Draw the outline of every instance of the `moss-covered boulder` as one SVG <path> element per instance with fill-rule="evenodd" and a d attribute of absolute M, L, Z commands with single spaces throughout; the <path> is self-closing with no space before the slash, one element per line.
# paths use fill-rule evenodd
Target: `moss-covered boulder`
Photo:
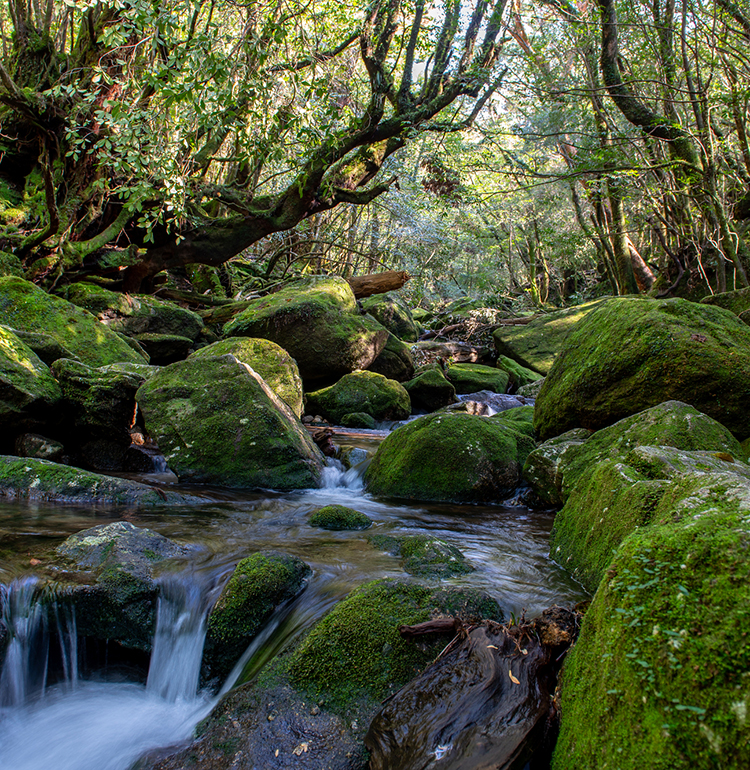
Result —
<path fill-rule="evenodd" d="M 20 260 L 16 256 L 5 251 L 0 251 L 0 276 L 12 276 L 23 277 L 23 266 Z"/>
<path fill-rule="evenodd" d="M 509 408 L 499 412 L 489 417 L 492 422 L 506 426 L 535 440 L 536 435 L 533 423 L 534 415 L 534 407 L 531 405 L 523 405 Z"/>
<path fill-rule="evenodd" d="M 442 369 L 437 365 L 431 365 L 419 373 L 412 379 L 404 383 L 404 387 L 409 394 L 413 409 L 417 411 L 423 410 L 429 412 L 435 411 L 456 402 L 456 390 L 454 386 L 445 376 Z"/>
<path fill-rule="evenodd" d="M 78 635 L 116 641 L 123 645 L 146 650 L 150 650 L 155 626 L 155 608 L 159 589 L 155 579 L 158 570 L 170 560 L 189 556 L 189 549 L 170 540 L 149 529 L 136 527 L 128 522 L 121 521 L 94 527 L 71 536 L 55 550 L 60 560 L 53 566 L 61 572 L 57 590 L 59 599 L 72 603 L 75 609 L 76 627 Z M 71 570 L 75 575 L 75 581 L 71 581 Z"/>
<path fill-rule="evenodd" d="M 133 339 L 146 353 L 150 362 L 159 365 L 167 365 L 184 359 L 193 349 L 193 339 L 179 335 L 147 332 L 140 334 L 134 335 Z"/>
<path fill-rule="evenodd" d="M 135 394 L 145 380 L 144 376 L 134 373 L 127 373 L 106 368 L 94 368 L 80 362 L 63 358 L 56 361 L 52 366 L 52 373 L 60 384 L 64 398 L 67 420 L 77 432 L 76 439 L 81 442 L 93 437 L 104 438 L 130 445 L 130 430 L 134 424 L 136 412 Z"/>
<path fill-rule="evenodd" d="M 370 414 L 363 412 L 354 412 L 343 415 L 340 422 L 342 426 L 355 429 L 374 429 L 376 425 L 376 421 Z"/>
<path fill-rule="evenodd" d="M 365 475 L 366 488 L 373 494 L 410 499 L 466 503 L 499 501 L 513 492 L 520 478 L 520 471 L 529 453 L 535 446 L 534 440 L 501 422 L 474 415 L 437 413 L 419 418 L 395 430 L 383 441 Z"/>
<path fill-rule="evenodd" d="M 385 345 L 377 357 L 368 368 L 369 370 L 383 375 L 390 379 L 402 382 L 412 379 L 414 372 L 414 362 L 410 347 L 391 333 L 388 337 Z"/>
<path fill-rule="evenodd" d="M 608 300 L 589 313 L 569 336 L 536 401 L 535 424 L 541 438 L 546 439 L 576 427 L 597 429 L 666 400 L 677 399 L 688 403 L 726 426 L 741 440 L 750 434 L 750 329 L 727 310 L 677 299 L 657 300 L 642 298 L 623 297 Z"/>
<path fill-rule="evenodd" d="M 17 437 L 15 443 L 15 454 L 21 457 L 27 457 L 52 461 L 53 462 L 61 462 L 65 454 L 65 446 L 59 442 L 41 435 L 32 433 L 24 433 Z"/>
<path fill-rule="evenodd" d="M 51 335 L 39 332 L 30 332 L 4 327 L 12 332 L 34 352 L 47 366 L 51 366 L 58 358 L 69 358 L 77 360 L 77 356 L 62 345 Z"/>
<path fill-rule="evenodd" d="M 303 409 L 303 394 L 302 383 L 296 362 L 285 350 L 275 343 L 266 339 L 256 339 L 245 337 L 233 337 L 228 339 L 219 341 L 198 350 L 191 354 L 192 359 L 200 359 L 229 354 L 254 369 L 266 382 L 290 407 L 297 416 L 301 417 Z"/>
<path fill-rule="evenodd" d="M 562 679 L 561 730 L 553 761 L 553 770 L 598 770 L 605 767 L 632 770 L 648 767 L 658 770 L 691 770 L 695 768 L 743 769 L 750 765 L 750 743 L 747 726 L 747 704 L 750 699 L 750 646 L 747 642 L 747 624 L 750 611 L 750 561 L 747 557 L 749 540 L 750 486 L 744 478 L 732 484 L 730 472 L 687 476 L 663 495 L 655 512 L 660 522 L 635 530 L 618 549 L 584 619 L 578 642 L 566 661 Z"/>
<path fill-rule="evenodd" d="M 70 285 L 67 290 L 67 300 L 87 310 L 98 317 L 100 321 L 116 331 L 129 335 L 153 334 L 160 335 L 175 335 L 195 341 L 204 327 L 201 317 L 196 313 L 181 307 L 169 301 L 146 295 L 126 295 L 117 292 L 113 292 L 91 283 L 82 282 Z"/>
<path fill-rule="evenodd" d="M 395 292 L 389 292 L 384 294 L 377 294 L 360 300 L 362 307 L 394 335 L 405 342 L 415 342 L 420 334 L 409 307 L 401 296 Z"/>
<path fill-rule="evenodd" d="M 421 646 L 401 638 L 398 626 L 417 624 L 438 616 L 502 618 L 502 613 L 494 600 L 474 590 L 450 588 L 436 590 L 422 584 L 392 580 L 379 580 L 364 585 L 335 607 L 310 633 L 293 653 L 287 666 L 289 680 L 295 688 L 313 696 L 324 697 L 328 706 L 341 709 L 360 701 L 378 702 L 394 692 L 428 664 L 444 645 L 444 639 Z"/>
<path fill-rule="evenodd" d="M 523 366 L 516 361 L 504 355 L 500 355 L 497 360 L 495 367 L 507 373 L 509 377 L 507 387 L 507 392 L 518 392 L 519 388 L 529 385 L 542 379 L 542 375 L 530 369 Z"/>
<path fill-rule="evenodd" d="M 8 329 L 0 326 L 0 431 L 10 432 L 24 424 L 45 419 L 60 400 L 62 395 L 60 388 L 47 367 L 30 348 Z"/>
<path fill-rule="evenodd" d="M 0 277 L 0 323 L 21 331 L 47 334 L 85 363 L 92 366 L 100 366 L 120 361 L 143 362 L 143 358 L 128 346 L 117 334 L 101 323 L 89 312 L 71 303 L 47 293 L 33 284 L 19 277 Z"/>
<path fill-rule="evenodd" d="M 375 547 L 402 558 L 404 571 L 412 575 L 424 578 L 445 578 L 469 573 L 475 570 L 458 547 L 441 539 L 424 535 L 400 536 L 376 535 L 369 538 L 371 544 Z"/>
<path fill-rule="evenodd" d="M 165 367 L 138 390 L 136 397 L 150 435 L 155 439 L 173 471 L 182 479 L 233 487 L 269 487 L 281 489 L 318 487 L 324 462 L 322 455 L 289 406 L 281 400 L 256 372 L 230 355 L 203 359 L 194 358 Z"/>
<path fill-rule="evenodd" d="M 115 478 L 46 460 L 11 456 L 0 456 L 0 498 L 92 505 L 121 506 L 160 506 L 204 502 L 198 497 L 152 487 L 145 484 L 125 479 Z"/>
<path fill-rule="evenodd" d="M 253 301 L 223 327 L 225 335 L 271 339 L 286 350 L 296 361 L 303 379 L 328 378 L 369 367 L 386 344 L 389 332 L 373 318 L 358 314 L 355 298 L 349 285 L 344 279 L 333 277 L 314 277 L 297 281 L 275 293 Z"/>
<path fill-rule="evenodd" d="M 270 551 L 256 553 L 240 561 L 212 610 L 209 618 L 203 656 L 203 670 L 206 677 L 224 679 L 229 673 L 251 641 L 260 631 L 278 606 L 298 595 L 304 588 L 311 573 L 310 567 L 296 556 Z"/>
<path fill-rule="evenodd" d="M 517 395 L 528 398 L 536 399 L 538 396 L 546 378 L 542 378 L 532 383 L 520 387 L 517 391 Z"/>
<path fill-rule="evenodd" d="M 727 309 L 737 316 L 750 309 L 750 288 L 740 289 L 741 290 L 720 293 L 707 296 L 701 299 L 701 304 L 711 305 Z"/>
<path fill-rule="evenodd" d="M 524 367 L 545 375 L 549 372 L 555 360 L 571 331 L 581 319 L 601 304 L 602 299 L 563 310 L 542 314 L 525 324 L 501 326 L 493 334 L 496 350 L 500 356 L 506 356 L 516 361 Z"/>
<path fill-rule="evenodd" d="M 449 367 L 446 372 L 446 377 L 454 386 L 457 394 L 469 394 L 484 390 L 500 393 L 505 393 L 509 382 L 509 375 L 507 371 L 479 364 L 465 363 L 459 363 Z"/>
<path fill-rule="evenodd" d="M 333 531 L 342 531 L 347 530 L 354 531 L 367 529 L 372 526 L 372 520 L 364 514 L 351 508 L 342 505 L 332 504 L 318 509 L 312 513 L 308 520 L 310 526 Z"/>
<path fill-rule="evenodd" d="M 320 414 L 330 421 L 339 424 L 344 415 L 359 412 L 367 413 L 377 420 L 404 420 L 411 414 L 411 405 L 409 394 L 401 384 L 374 372 L 366 371 L 358 371 L 346 375 L 333 385 L 307 394 L 307 411 L 312 414 Z"/>

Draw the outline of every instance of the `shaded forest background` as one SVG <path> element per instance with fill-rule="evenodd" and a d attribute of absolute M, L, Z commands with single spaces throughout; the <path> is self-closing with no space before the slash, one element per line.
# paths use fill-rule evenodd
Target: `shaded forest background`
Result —
<path fill-rule="evenodd" d="M 49 289 L 87 277 L 126 291 L 158 291 L 166 278 L 200 294 L 236 297 L 307 271 L 347 275 L 406 268 L 413 278 L 407 288 L 416 304 L 469 295 L 491 306 L 509 298 L 528 306 L 575 303 L 602 293 L 699 296 L 749 285 L 750 147 L 748 140 L 750 8 L 730 0 L 654 0 L 636 3 L 505 0 L 376 0 L 372 3 L 200 0 L 128 0 L 115 3 L 12 0 L 0 10 L 0 245 L 3 270 L 20 272 Z"/>

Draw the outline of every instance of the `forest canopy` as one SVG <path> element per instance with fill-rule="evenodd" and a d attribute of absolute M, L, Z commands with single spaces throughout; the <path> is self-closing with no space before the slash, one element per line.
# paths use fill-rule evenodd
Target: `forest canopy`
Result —
<path fill-rule="evenodd" d="M 0 249 L 20 261 L 27 276 L 49 285 L 93 275 L 109 276 L 125 291 L 149 291 L 161 270 L 218 268 L 238 258 L 266 277 L 311 266 L 340 273 L 380 267 L 407 268 L 420 279 L 421 292 L 523 292 L 538 304 L 604 283 L 615 293 L 717 291 L 747 285 L 750 152 L 747 135 L 750 9 L 729 0 L 655 0 L 649 4 L 544 2 L 388 0 L 345 5 L 324 0 L 238 3 L 225 0 L 138 0 L 114 3 L 13 0 L 0 11 L 3 44 L 0 83 Z"/>

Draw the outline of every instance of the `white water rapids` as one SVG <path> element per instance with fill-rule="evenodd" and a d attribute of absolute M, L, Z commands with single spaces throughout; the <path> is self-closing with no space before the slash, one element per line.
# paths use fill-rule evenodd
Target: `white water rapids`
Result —
<path fill-rule="evenodd" d="M 197 722 L 207 715 L 216 701 L 197 691 L 208 603 L 197 585 L 184 579 L 163 583 L 157 609 L 157 624 L 147 684 L 79 680 L 74 625 L 57 623 L 65 678 L 60 683 L 45 688 L 46 666 L 39 667 L 39 655 L 46 653 L 49 642 L 40 602 L 33 581 L 18 581 L 7 586 L 4 623 L 10 629 L 11 637 L 0 680 L 0 770 L 126 770 L 146 751 L 189 739 Z"/>

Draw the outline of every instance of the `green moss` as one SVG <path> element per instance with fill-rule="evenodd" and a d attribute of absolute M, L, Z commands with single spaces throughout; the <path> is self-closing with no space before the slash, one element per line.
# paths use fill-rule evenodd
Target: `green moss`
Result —
<path fill-rule="evenodd" d="M 4 251 L 0 251 L 0 276 L 14 276 L 23 277 L 23 266 L 20 260 L 14 255 Z"/>
<path fill-rule="evenodd" d="M 432 365 L 408 382 L 404 383 L 404 387 L 409 394 L 414 410 L 422 409 L 431 412 L 456 402 L 456 390 L 452 383 L 447 380 L 441 368 L 436 365 Z"/>
<path fill-rule="evenodd" d="M 225 677 L 237 661 L 249 643 L 261 629 L 277 606 L 297 595 L 304 587 L 311 571 L 309 566 L 296 557 L 276 552 L 259 552 L 240 561 L 212 611 L 209 620 L 204 651 L 204 661 L 212 676 Z"/>
<path fill-rule="evenodd" d="M 371 493 L 411 499 L 462 502 L 487 502 L 500 500 L 514 490 L 520 477 L 520 470 L 528 454 L 534 447 L 534 440 L 496 421 L 474 415 L 438 413 L 419 418 L 395 430 L 383 441 L 365 475 L 366 486 Z"/>
<path fill-rule="evenodd" d="M 219 341 L 198 350 L 191 354 L 190 359 L 211 357 L 230 354 L 255 370 L 290 407 L 299 418 L 303 410 L 303 394 L 302 383 L 296 362 L 285 350 L 270 340 L 241 337 L 234 337 L 226 340 Z"/>
<path fill-rule="evenodd" d="M 361 530 L 366 529 L 372 526 L 372 521 L 364 514 L 360 512 L 342 505 L 329 505 L 321 508 L 316 511 L 309 517 L 308 522 L 310 526 L 330 530 Z"/>
<path fill-rule="evenodd" d="M 410 347 L 397 338 L 394 334 L 390 333 L 382 350 L 368 368 L 369 370 L 383 375 L 399 382 L 404 382 L 411 379 L 414 374 L 414 362 Z"/>
<path fill-rule="evenodd" d="M 457 394 L 465 394 L 477 392 L 483 390 L 488 390 L 499 393 L 505 393 L 510 379 L 508 372 L 479 364 L 461 363 L 450 366 L 446 373 L 446 377 L 454 386 Z"/>
<path fill-rule="evenodd" d="M 488 598 L 476 592 L 452 589 L 436 592 L 421 584 L 388 580 L 367 583 L 352 594 L 319 622 L 291 656 L 288 665 L 288 678 L 294 687 L 315 697 L 325 696 L 326 705 L 335 710 L 343 710 L 362 698 L 379 701 L 391 694 L 423 669 L 445 645 L 444 638 L 421 646 L 402 639 L 398 631 L 398 626 L 417 624 L 448 610 L 457 614 L 472 614 L 488 608 Z M 489 600 L 497 614 L 500 608 Z"/>
<path fill-rule="evenodd" d="M 339 425 L 344 415 L 362 411 L 377 420 L 403 420 L 411 414 L 411 403 L 408 393 L 401 384 L 374 372 L 366 371 L 358 371 L 346 375 L 332 386 L 307 394 L 307 411 L 312 414 L 319 414 Z"/>
<path fill-rule="evenodd" d="M 536 401 L 535 425 L 542 439 L 550 438 L 574 427 L 596 429 L 669 399 L 682 399 L 724 425 L 741 440 L 750 435 L 750 411 L 746 408 L 750 395 L 750 329 L 727 310 L 677 299 L 662 300 L 622 297 L 607 301 L 587 315 L 568 338 Z"/>
<path fill-rule="evenodd" d="M 296 360 L 302 377 L 310 379 L 340 375 L 359 369 L 366 369 L 375 359 L 386 343 L 389 332 L 372 318 L 357 315 L 356 301 L 349 285 L 342 278 L 310 278 L 296 282 L 274 294 L 252 301 L 248 307 L 225 325 L 224 332 L 226 336 L 240 336 L 269 339 L 280 345 Z"/>
<path fill-rule="evenodd" d="M 92 366 L 100 366 L 121 361 L 143 362 L 141 358 L 113 332 L 88 312 L 66 301 L 48 294 L 31 283 L 17 277 L 10 276 L 0 278 L 0 323 L 29 332 L 42 332 L 48 334 L 73 353 L 82 361 Z"/>
<path fill-rule="evenodd" d="M 376 424 L 375 420 L 371 415 L 364 412 L 352 412 L 354 413 L 344 414 L 340 421 L 342 426 L 351 428 L 368 429 L 374 429 Z"/>
<path fill-rule="evenodd" d="M 542 375 L 520 364 L 507 356 L 500 355 L 496 363 L 496 367 L 508 373 L 509 377 L 508 387 L 514 392 L 519 388 L 525 386 L 542 379 Z"/>
<path fill-rule="evenodd" d="M 750 308 L 750 289 L 745 288 L 740 290 L 715 294 L 707 296 L 701 299 L 701 304 L 711 305 L 727 309 L 735 315 L 739 315 Z"/>
<path fill-rule="evenodd" d="M 156 440 L 174 472 L 182 479 L 234 487 L 271 487 L 281 489 L 316 487 L 322 474 L 323 458 L 310 436 L 290 409 L 254 371 L 228 355 L 203 359 L 193 358 L 165 367 L 138 390 L 136 398 L 143 413 L 147 429 Z"/>
<path fill-rule="evenodd" d="M 389 292 L 384 294 L 374 295 L 360 300 L 362 307 L 380 323 L 399 339 L 409 342 L 416 342 L 418 335 L 418 330 L 408 306 L 402 298 L 395 292 Z"/>
<path fill-rule="evenodd" d="M 403 557 L 405 571 L 412 575 L 420 577 L 442 578 L 471 573 L 474 568 L 457 547 L 443 540 L 425 535 L 403 536 L 396 537 L 383 535 L 369 537 L 371 544 L 375 547 Z"/>
<path fill-rule="evenodd" d="M 621 546 L 585 618 L 578 642 L 566 662 L 563 675 L 561 732 L 553 762 L 554 770 L 598 770 L 602 768 L 674 770 L 705 768 L 740 770 L 750 765 L 750 742 L 747 729 L 747 709 L 750 698 L 750 646 L 746 641 L 750 610 L 750 562 L 747 558 L 750 536 L 747 526 L 747 500 L 742 504 L 724 502 L 721 510 L 692 516 L 682 522 L 649 527 L 632 534 Z"/>
<path fill-rule="evenodd" d="M 535 432 L 533 424 L 534 411 L 534 407 L 530 405 L 523 405 L 525 406 L 515 407 L 498 413 L 489 418 L 494 422 L 505 425 L 533 439 L 535 438 Z"/>

